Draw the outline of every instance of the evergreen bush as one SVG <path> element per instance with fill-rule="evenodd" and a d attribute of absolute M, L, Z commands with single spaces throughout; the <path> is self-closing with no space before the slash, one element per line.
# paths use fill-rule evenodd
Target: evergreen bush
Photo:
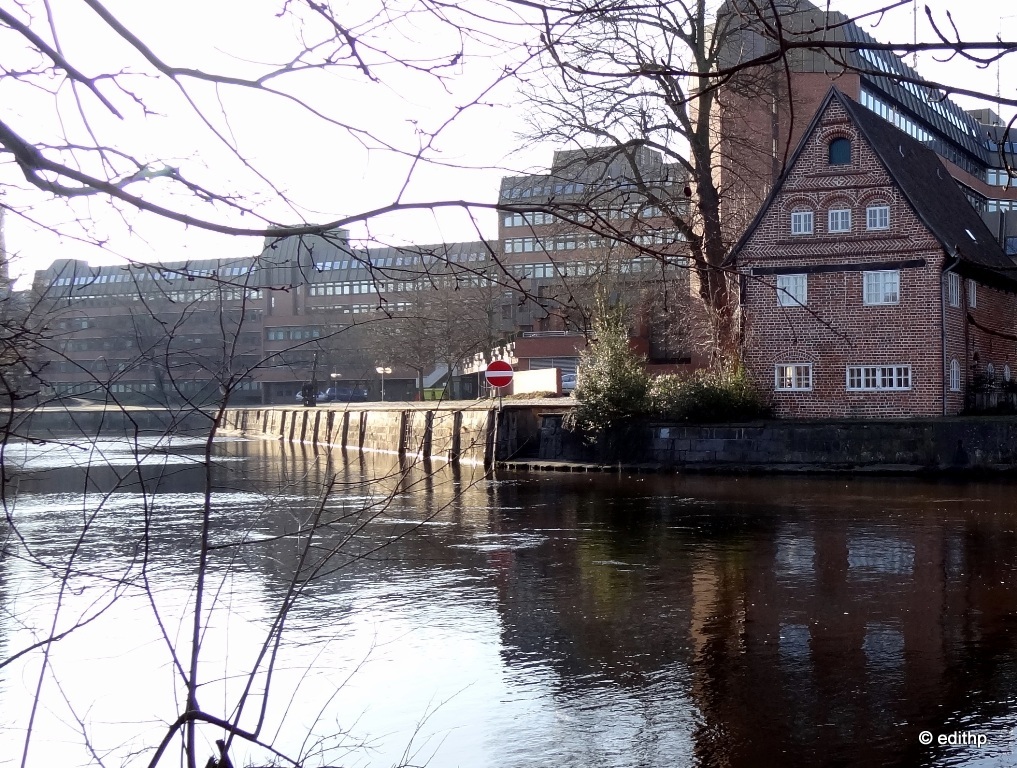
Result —
<path fill-rule="evenodd" d="M 602 297 L 598 302 L 593 327 L 595 338 L 581 355 L 576 386 L 573 395 L 577 406 L 565 416 L 564 426 L 568 429 L 581 431 L 587 439 L 593 441 L 610 427 L 647 412 L 648 402 L 649 378 L 642 359 L 630 348 L 623 306 L 610 307 Z"/>

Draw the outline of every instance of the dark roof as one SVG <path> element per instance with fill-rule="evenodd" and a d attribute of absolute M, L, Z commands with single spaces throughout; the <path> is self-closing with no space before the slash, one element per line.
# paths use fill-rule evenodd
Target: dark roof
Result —
<path fill-rule="evenodd" d="M 836 99 L 844 108 L 926 228 L 936 237 L 950 256 L 960 256 L 966 272 L 975 273 L 981 278 L 1011 290 L 1017 289 L 1017 274 L 1014 270 L 1015 262 L 1006 255 L 988 228 L 944 166 L 937 154 L 857 103 L 835 88 L 831 88 L 808 127 L 782 175 L 752 222 L 732 250 L 730 259 L 734 260 L 760 222 L 796 165 L 798 159 L 832 101 Z"/>

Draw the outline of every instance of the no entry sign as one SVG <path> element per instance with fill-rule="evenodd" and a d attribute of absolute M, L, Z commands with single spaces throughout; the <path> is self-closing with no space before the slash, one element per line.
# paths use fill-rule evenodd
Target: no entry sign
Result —
<path fill-rule="evenodd" d="M 488 365 L 485 372 L 485 377 L 490 385 L 497 388 L 501 388 L 510 384 L 513 378 L 513 368 L 509 363 L 501 360 L 495 360 Z"/>

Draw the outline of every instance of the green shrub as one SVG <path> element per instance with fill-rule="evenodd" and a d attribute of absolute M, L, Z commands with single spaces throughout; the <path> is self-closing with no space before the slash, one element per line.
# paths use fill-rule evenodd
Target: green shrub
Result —
<path fill-rule="evenodd" d="M 595 338 L 580 357 L 576 388 L 572 393 L 577 406 L 567 414 L 563 423 L 568 430 L 579 430 L 591 441 L 609 428 L 634 416 L 645 415 L 648 404 L 649 377 L 645 370 L 644 362 L 629 346 L 624 311 L 620 306 L 608 307 L 601 300 L 593 327 Z"/>
<path fill-rule="evenodd" d="M 673 421 L 714 422 L 747 420 L 767 415 L 769 411 L 768 405 L 754 388 L 742 369 L 729 373 L 715 373 L 700 371 L 685 377 L 670 375 L 658 376 L 651 381 L 648 396 L 648 411 L 653 417 Z"/>

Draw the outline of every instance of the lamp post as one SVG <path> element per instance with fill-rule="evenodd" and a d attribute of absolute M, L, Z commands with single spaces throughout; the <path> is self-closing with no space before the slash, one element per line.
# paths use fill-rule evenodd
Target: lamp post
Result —
<path fill-rule="evenodd" d="M 381 375 L 381 400 L 385 402 L 385 374 L 391 374 L 392 370 L 391 367 L 385 366 L 378 366 L 375 371 Z"/>

